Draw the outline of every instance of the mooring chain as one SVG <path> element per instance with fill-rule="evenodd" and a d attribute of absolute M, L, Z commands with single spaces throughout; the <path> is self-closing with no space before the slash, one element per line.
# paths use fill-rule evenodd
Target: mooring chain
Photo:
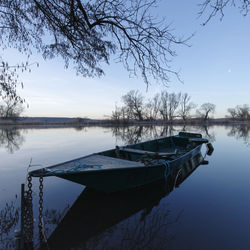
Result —
<path fill-rule="evenodd" d="M 44 238 L 43 227 L 44 227 L 43 222 L 43 173 L 41 170 L 41 174 L 39 178 L 39 225 L 38 223 L 39 231 L 39 236 L 40 242 L 43 242 Z"/>
<path fill-rule="evenodd" d="M 27 183 L 28 189 L 25 193 L 24 198 L 24 240 L 27 246 L 28 244 L 29 246 L 33 244 L 33 234 L 34 230 L 33 217 L 32 195 L 32 178 L 29 174 L 27 178 Z"/>

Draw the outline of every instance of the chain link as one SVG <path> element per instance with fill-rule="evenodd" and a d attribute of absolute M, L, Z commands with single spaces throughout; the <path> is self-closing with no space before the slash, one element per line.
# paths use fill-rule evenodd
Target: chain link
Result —
<path fill-rule="evenodd" d="M 40 242 L 43 242 L 44 238 L 43 233 L 43 173 L 41 170 L 41 174 L 39 178 L 39 222 L 38 226 L 39 230 L 39 236 Z"/>
<path fill-rule="evenodd" d="M 32 194 L 32 177 L 29 175 L 28 174 L 27 180 L 27 184 L 28 188 L 26 192 L 25 190 L 24 197 L 24 243 L 28 250 L 29 249 L 33 249 L 33 235 L 34 231 L 33 216 Z"/>

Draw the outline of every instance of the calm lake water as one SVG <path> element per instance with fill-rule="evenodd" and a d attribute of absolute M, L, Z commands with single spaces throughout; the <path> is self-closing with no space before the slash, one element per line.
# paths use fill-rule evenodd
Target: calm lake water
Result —
<path fill-rule="evenodd" d="M 93 191 L 78 184 L 54 177 L 44 178 L 44 200 L 43 204 L 45 231 L 50 249 L 250 249 L 250 151 L 250 127 L 239 126 L 231 127 L 215 126 L 206 128 L 202 127 L 185 127 L 185 131 L 201 133 L 212 142 L 215 150 L 211 157 L 207 157 L 209 165 L 200 165 L 187 179 L 174 189 L 163 183 L 134 191 L 108 195 Z M 184 127 L 158 127 L 136 127 L 114 128 L 107 127 L 67 128 L 0 129 L 0 249 L 13 249 L 15 244 L 14 235 L 14 230 L 20 228 L 20 186 L 26 179 L 28 165 L 32 159 L 33 169 L 47 166 L 76 158 L 88 154 L 112 148 L 116 145 L 123 145 L 172 134 L 177 134 Z M 35 248 L 38 249 L 38 188 L 39 182 L 37 178 L 32 179 L 33 186 L 34 236 Z"/>

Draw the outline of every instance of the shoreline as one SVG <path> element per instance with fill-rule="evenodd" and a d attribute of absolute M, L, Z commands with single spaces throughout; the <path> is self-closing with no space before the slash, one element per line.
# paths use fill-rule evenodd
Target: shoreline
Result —
<path fill-rule="evenodd" d="M 185 122 L 181 120 L 176 120 L 171 122 L 161 121 L 138 121 L 118 122 L 120 123 L 109 120 L 105 120 L 91 121 L 92 120 L 81 122 L 53 122 L 31 121 L 20 121 L 0 120 L 0 128 L 9 127 L 35 128 L 39 127 L 58 128 L 70 127 L 77 128 L 83 127 L 100 126 L 120 127 L 135 126 L 204 126 L 223 125 L 227 125 L 231 126 L 238 125 L 250 125 L 250 121 L 241 121 L 222 119 L 212 119 L 207 122 L 195 120 L 190 120 Z"/>

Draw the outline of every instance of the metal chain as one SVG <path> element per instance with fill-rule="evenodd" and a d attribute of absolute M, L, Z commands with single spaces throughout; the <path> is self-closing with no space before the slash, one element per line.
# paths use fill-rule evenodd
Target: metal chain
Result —
<path fill-rule="evenodd" d="M 38 223 L 39 231 L 39 236 L 40 242 L 43 242 L 44 237 L 43 234 L 43 173 L 41 170 L 41 174 L 39 178 L 39 185 L 40 183 L 39 188 L 39 225 Z"/>
<path fill-rule="evenodd" d="M 29 174 L 27 178 L 27 183 L 28 189 L 24 194 L 24 242 L 27 248 L 29 249 L 33 249 L 33 235 L 34 231 L 33 216 L 32 194 L 32 178 Z"/>

